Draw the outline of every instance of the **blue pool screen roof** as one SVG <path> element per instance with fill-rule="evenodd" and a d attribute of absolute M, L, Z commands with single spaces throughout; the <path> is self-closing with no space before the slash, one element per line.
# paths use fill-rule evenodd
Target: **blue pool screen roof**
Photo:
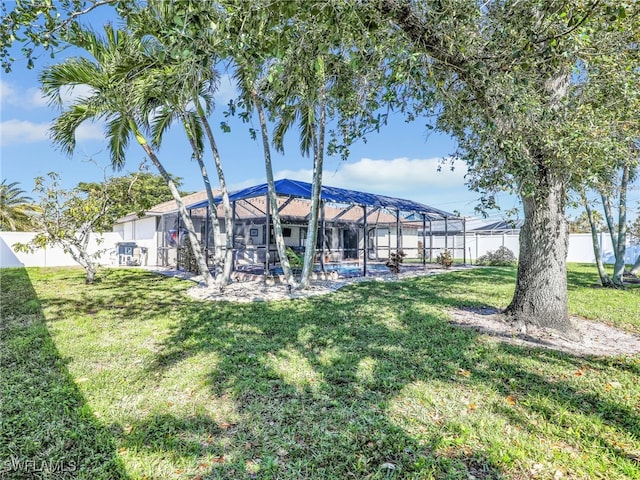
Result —
<path fill-rule="evenodd" d="M 425 215 L 426 219 L 435 220 L 447 218 L 458 218 L 455 214 L 434 208 L 415 201 L 328 186 L 322 186 L 321 197 L 322 201 L 344 204 L 388 208 L 394 209 L 404 212 Z M 300 181 L 287 179 L 275 180 L 276 195 L 307 199 L 311 199 L 312 184 Z M 231 202 L 253 198 L 267 195 L 267 184 L 265 183 L 230 193 L 229 198 Z M 188 209 L 204 208 L 209 204 L 206 200 L 187 206 Z M 215 204 L 221 203 L 221 196 L 214 199 Z"/>

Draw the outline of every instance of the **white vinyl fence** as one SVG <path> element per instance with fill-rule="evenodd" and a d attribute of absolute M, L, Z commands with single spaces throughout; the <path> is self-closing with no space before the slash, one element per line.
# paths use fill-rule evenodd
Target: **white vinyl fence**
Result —
<path fill-rule="evenodd" d="M 466 234 L 466 258 L 474 263 L 476 259 L 490 251 L 494 251 L 503 246 L 509 248 L 518 258 L 519 254 L 519 238 L 517 234 L 500 234 L 496 235 Z M 595 263 L 595 258 L 591 234 L 570 234 L 567 262 Z M 599 240 L 600 249 L 604 263 L 611 264 L 616 263 L 610 236 L 604 233 L 599 233 Z M 640 245 L 627 242 L 625 263 L 633 264 L 640 254 Z M 456 247 L 456 258 L 462 258 L 462 236 L 457 236 L 453 239 Z M 450 236 L 449 246 L 452 240 Z"/>
<path fill-rule="evenodd" d="M 62 248 L 52 247 L 36 250 L 32 253 L 16 252 L 12 245 L 16 243 L 27 243 L 35 237 L 36 233 L 32 232 L 0 232 L 0 268 L 15 267 L 29 267 L 33 266 L 42 267 L 67 266 L 78 265 L 69 254 L 65 253 Z M 90 253 L 104 251 L 98 262 L 103 265 L 111 265 L 115 263 L 113 255 L 117 243 L 122 241 L 121 233 L 111 232 L 100 235 L 92 235 L 88 249 Z M 99 243 L 98 239 L 103 239 Z"/>

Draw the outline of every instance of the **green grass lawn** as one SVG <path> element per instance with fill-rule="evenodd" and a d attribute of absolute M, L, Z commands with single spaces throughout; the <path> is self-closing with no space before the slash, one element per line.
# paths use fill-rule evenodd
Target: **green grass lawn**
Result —
<path fill-rule="evenodd" d="M 407 280 L 399 283 L 366 282 L 350 286 L 330 295 L 286 302 L 240 304 L 193 301 L 183 294 L 190 283 L 133 270 L 105 270 L 96 285 L 86 287 L 81 269 L 14 269 L 2 270 L 0 478 L 171 479 L 343 479 L 412 478 L 419 479 L 640 478 L 640 358 L 580 358 L 546 350 L 509 346 L 449 325 L 447 309 L 459 306 L 505 307 L 513 293 L 514 268 L 487 268 Z M 640 333 L 640 289 L 615 291 L 592 288 L 597 279 L 592 267 L 572 265 L 569 272 L 571 313 Z"/>

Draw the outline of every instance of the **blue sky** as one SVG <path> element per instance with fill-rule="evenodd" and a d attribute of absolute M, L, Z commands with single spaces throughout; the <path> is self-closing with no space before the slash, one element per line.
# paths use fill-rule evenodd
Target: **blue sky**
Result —
<path fill-rule="evenodd" d="M 337 157 L 326 157 L 324 184 L 386 194 L 416 200 L 447 211 L 457 210 L 471 216 L 479 194 L 469 191 L 464 185 L 465 165 L 459 162 L 453 172 L 446 166 L 439 172 L 440 160 L 455 151 L 455 143 L 445 135 L 429 133 L 419 121 L 408 125 L 400 115 L 391 117 L 389 124 L 378 133 L 370 134 L 366 142 L 360 141 L 352 147 L 349 159 L 344 161 Z M 3 74 L 0 81 L 1 135 L 1 176 L 11 182 L 18 181 L 26 191 L 32 190 L 34 177 L 53 171 L 60 172 L 65 186 L 70 187 L 81 181 L 99 181 L 103 175 L 102 168 L 109 166 L 109 156 L 101 124 L 86 123 L 77 132 L 77 149 L 71 158 L 57 150 L 48 137 L 48 126 L 59 112 L 48 105 L 40 92 L 37 77 L 43 67 L 54 61 L 45 55 L 38 60 L 35 70 L 27 70 L 22 59 L 18 60 L 10 74 Z M 228 76 L 224 75 L 216 98 L 218 107 L 211 116 L 228 184 L 233 189 L 264 182 L 265 178 L 261 140 L 251 140 L 248 130 L 250 126 L 258 129 L 258 124 L 248 125 L 236 119 L 230 119 L 231 133 L 225 133 L 216 126 L 225 119 L 222 115 L 225 105 L 235 93 Z M 170 172 L 183 178 L 185 190 L 202 190 L 202 182 L 196 164 L 190 160 L 191 150 L 178 124 L 169 131 L 158 156 Z M 273 154 L 276 177 L 311 181 L 312 159 L 300 156 L 296 132 L 291 132 L 285 145 L 285 155 Z M 144 152 L 134 142 L 129 149 L 123 173 L 136 171 L 144 160 Z M 502 206 L 506 209 L 513 207 L 513 199 L 505 198 L 509 203 Z M 152 172 L 156 173 L 151 163 L 145 162 Z M 213 174 L 212 159 L 207 158 Z"/>
<path fill-rule="evenodd" d="M 480 194 L 471 191 L 464 185 L 465 165 L 458 162 L 452 172 L 446 165 L 439 171 L 440 161 L 455 151 L 455 142 L 448 136 L 428 131 L 421 122 L 406 123 L 401 115 L 390 116 L 389 124 L 378 133 L 370 134 L 366 142 L 360 141 L 352 147 L 349 159 L 344 161 L 337 157 L 327 157 L 325 163 L 324 184 L 390 195 L 414 200 L 448 211 L 456 210 L 467 216 L 472 216 Z M 61 173 L 64 187 L 72 187 L 81 181 L 100 181 L 105 174 L 114 174 L 109 165 L 109 156 L 102 125 L 87 123 L 77 131 L 77 149 L 71 158 L 57 150 L 48 137 L 48 127 L 58 112 L 47 105 L 39 90 L 38 74 L 47 65 L 75 53 L 67 50 L 52 59 L 45 53 L 40 56 L 33 70 L 28 70 L 24 59 L 17 52 L 13 72 L 0 76 L 0 177 L 19 182 L 25 191 L 33 189 L 34 178 L 54 171 Z M 214 126 L 228 185 L 232 190 L 264 182 L 265 178 L 261 141 L 249 138 L 248 127 L 258 128 L 258 124 L 247 125 L 236 119 L 223 119 L 224 106 L 234 95 L 234 89 L 228 77 L 224 74 L 216 98 L 217 108 L 209 120 Z M 159 152 L 159 158 L 170 172 L 184 179 L 183 189 L 193 191 L 202 189 L 202 181 L 196 164 L 192 161 L 189 144 L 177 124 L 171 130 Z M 272 152 L 276 178 L 287 178 L 311 181 L 312 160 L 299 154 L 297 132 L 293 132 L 285 144 L 285 156 Z M 127 154 L 127 162 L 121 174 L 137 171 L 143 163 L 152 173 L 157 173 L 134 141 Z M 85 18 L 84 22 L 98 30 L 109 17 L 109 10 L 98 9 Z M 504 193 L 496 198 L 503 211 L 519 206 L 515 198 Z M 229 134 L 216 127 L 223 120 L 227 120 L 233 129 Z M 214 170 L 210 155 L 207 159 L 211 174 Z M 494 212 L 490 218 L 502 218 L 501 212 Z"/>

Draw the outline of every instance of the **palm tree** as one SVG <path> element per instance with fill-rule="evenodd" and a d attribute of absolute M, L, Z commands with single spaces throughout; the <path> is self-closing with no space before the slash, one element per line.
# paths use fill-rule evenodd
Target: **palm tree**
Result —
<path fill-rule="evenodd" d="M 4 178 L 0 184 L 0 230 L 25 231 L 33 227 L 33 217 L 39 210 L 37 206 L 33 204 L 33 199 L 25 194 L 27 193 L 18 186 L 19 182 L 8 183 Z"/>
<path fill-rule="evenodd" d="M 242 56 L 241 54 L 237 54 L 234 59 L 236 66 L 234 76 L 235 82 L 244 100 L 245 105 L 251 109 L 255 109 L 259 120 L 265 165 L 270 213 L 274 228 L 274 235 L 278 254 L 286 283 L 298 289 L 299 286 L 294 277 L 286 250 L 276 193 L 269 135 L 267 121 L 264 109 L 265 95 L 261 86 L 265 83 L 262 74 L 265 69 L 258 65 L 251 64 L 251 60 Z"/>
<path fill-rule="evenodd" d="M 193 150 L 193 157 L 198 163 L 207 193 L 211 220 L 215 236 L 219 238 L 219 224 L 210 181 L 203 159 L 204 148 L 202 138 L 206 134 L 213 157 L 221 193 L 226 228 L 224 256 L 220 245 L 216 242 L 216 264 L 222 266 L 215 280 L 221 288 L 229 282 L 233 265 L 233 215 L 220 155 L 208 117 L 214 106 L 213 95 L 218 86 L 219 74 L 215 68 L 215 34 L 199 27 L 204 17 L 212 18 L 217 12 L 206 6 L 195 4 L 186 11 L 177 11 L 173 2 L 149 2 L 148 6 L 129 18 L 129 23 L 138 35 L 150 35 L 157 43 L 159 56 L 165 59 L 160 68 L 144 68 L 145 82 L 140 84 L 144 87 L 139 93 L 139 103 L 147 105 L 148 117 L 153 118 L 151 128 L 154 144 L 159 145 L 165 132 L 176 119 L 182 123 Z M 175 17 L 182 17 L 183 25 L 180 36 L 167 35 L 175 25 Z M 170 53 L 178 47 L 181 52 L 195 50 L 189 55 L 182 55 L 177 58 Z M 188 36 L 183 30 L 190 27 Z"/>
<path fill-rule="evenodd" d="M 268 191 L 278 252 L 287 282 L 298 288 L 306 288 L 309 284 L 316 249 L 323 167 L 327 106 L 327 89 L 329 85 L 324 61 L 331 49 L 327 46 L 325 53 L 321 53 L 326 44 L 324 40 L 316 44 L 310 38 L 318 40 L 324 36 L 321 31 L 310 26 L 314 22 L 303 5 L 295 14 L 300 18 L 290 24 L 294 27 L 281 30 L 282 15 L 277 6 L 258 7 L 255 2 L 237 7 L 237 12 L 226 20 L 225 24 L 241 33 L 243 49 L 234 48 L 237 42 L 230 42 L 229 55 L 235 63 L 234 76 L 244 104 L 249 111 L 255 109 L 260 123 L 267 178 Z M 275 149 L 284 153 L 284 135 L 296 123 L 300 130 L 300 150 L 303 155 L 313 157 L 313 174 L 310 212 L 303 268 L 299 284 L 294 282 L 285 250 L 275 192 L 267 123 L 265 112 L 277 120 L 272 137 Z M 286 9 L 295 8 L 292 4 L 287 4 Z"/>
<path fill-rule="evenodd" d="M 216 87 L 218 75 L 215 70 L 206 68 L 201 70 L 190 62 L 171 65 L 164 64 L 161 69 L 145 69 L 146 80 L 139 94 L 141 103 L 147 103 L 148 118 L 152 118 L 150 127 L 154 145 L 160 145 L 164 134 L 175 120 L 181 122 L 193 151 L 193 158 L 197 161 L 205 187 L 209 203 L 210 219 L 214 232 L 215 238 L 219 238 L 220 230 L 212 187 L 203 158 L 204 147 L 203 136 L 206 134 L 213 157 L 221 193 L 227 234 L 224 254 L 220 245 L 216 242 L 216 264 L 222 267 L 216 277 L 216 283 L 222 287 L 230 282 L 233 263 L 233 238 L 231 234 L 233 226 L 232 210 L 220 155 L 208 118 L 213 102 L 212 94 Z"/>
<path fill-rule="evenodd" d="M 107 120 L 106 135 L 108 140 L 112 166 L 117 169 L 124 165 L 126 149 L 132 136 L 145 152 L 166 182 L 177 205 L 189 237 L 194 255 L 204 282 L 210 286 L 214 281 L 207 267 L 202 248 L 185 205 L 172 178 L 158 158 L 142 130 L 145 124 L 144 110 L 135 100 L 136 85 L 145 80 L 136 66 L 150 64 L 153 57 L 154 44 L 148 40 L 139 38 L 108 25 L 104 27 L 106 37 L 102 38 L 92 31 L 79 29 L 67 39 L 70 44 L 83 49 L 92 56 L 93 60 L 82 57 L 74 57 L 45 69 L 40 76 L 43 91 L 52 104 L 59 106 L 63 111 L 55 120 L 51 129 L 53 140 L 68 154 L 72 154 L 76 145 L 75 136 L 76 129 L 86 120 Z M 77 85 L 88 85 L 92 91 L 86 96 L 77 98 L 70 107 L 64 107 L 61 98 L 61 91 Z"/>

